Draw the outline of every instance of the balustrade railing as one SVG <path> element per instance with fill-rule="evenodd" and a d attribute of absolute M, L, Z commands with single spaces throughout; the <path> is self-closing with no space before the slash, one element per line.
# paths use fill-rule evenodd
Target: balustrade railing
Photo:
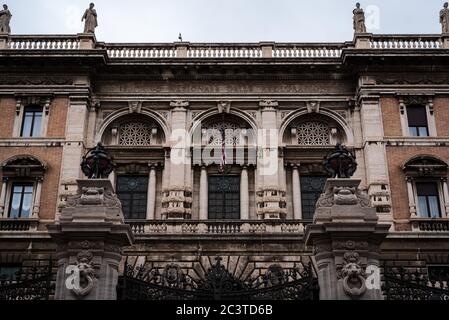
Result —
<path fill-rule="evenodd" d="M 189 44 L 187 50 L 187 57 L 190 58 L 262 58 L 262 50 L 259 44 L 218 44 Z"/>
<path fill-rule="evenodd" d="M 333 43 L 211 43 L 139 43 L 135 44 L 105 43 L 95 42 L 94 38 L 76 35 L 9 35 L 1 48 L 15 50 L 77 50 L 91 47 L 80 44 L 91 41 L 93 50 L 106 50 L 110 59 L 163 59 L 176 58 L 199 59 L 247 59 L 266 58 L 285 59 L 289 58 L 296 59 L 331 59 L 340 58 L 344 49 L 359 49 L 357 42 Z M 369 44 L 367 48 L 377 50 L 400 50 L 404 49 L 415 50 L 443 49 L 446 43 L 441 35 L 365 35 Z"/>
<path fill-rule="evenodd" d="M 438 35 L 408 35 L 404 36 L 398 35 L 374 35 L 370 42 L 370 48 L 373 49 L 439 49 L 443 48 L 442 38 Z"/>
<path fill-rule="evenodd" d="M 80 41 L 76 35 L 51 35 L 49 36 L 10 36 L 7 44 L 7 48 L 13 50 L 76 50 L 80 49 Z"/>
<path fill-rule="evenodd" d="M 140 44 L 136 45 L 120 44 L 114 44 L 112 45 L 107 45 L 106 48 L 109 58 L 116 59 L 129 59 L 162 58 L 177 58 L 177 52 L 175 46 L 172 44 Z"/>
<path fill-rule="evenodd" d="M 38 222 L 36 219 L 0 219 L 0 231 L 29 231 L 35 228 Z"/>
<path fill-rule="evenodd" d="M 426 220 L 424 221 L 417 221 L 413 222 L 415 229 L 418 229 L 419 231 L 430 232 L 448 232 L 449 230 L 449 221 L 439 220 Z"/>
<path fill-rule="evenodd" d="M 256 220 L 242 220 L 236 221 L 232 220 L 224 221 L 216 221 L 212 220 L 208 221 L 180 220 L 126 220 L 135 235 L 144 234 L 156 235 L 163 234 L 180 234 L 184 235 L 207 234 L 227 235 L 250 234 L 302 234 L 307 224 L 311 223 L 311 221 L 301 220 L 270 221 Z"/>
<path fill-rule="evenodd" d="M 285 44 L 283 45 L 276 45 L 273 51 L 273 57 L 276 58 L 338 58 L 341 56 L 342 50 L 345 46 L 342 44 L 331 44 L 327 45 L 317 44 Z"/>

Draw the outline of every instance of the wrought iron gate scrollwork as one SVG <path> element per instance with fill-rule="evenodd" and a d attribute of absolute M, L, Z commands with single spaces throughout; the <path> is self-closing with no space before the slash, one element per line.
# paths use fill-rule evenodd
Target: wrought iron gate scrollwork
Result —
<path fill-rule="evenodd" d="M 54 289 L 53 278 L 53 265 L 52 260 L 44 261 L 44 264 L 41 260 L 30 266 L 24 266 L 19 269 L 19 271 L 7 276 L 6 275 L 0 276 L 0 300 L 48 300 L 53 293 Z"/>
<path fill-rule="evenodd" d="M 244 281 L 235 278 L 224 266 L 221 258 L 217 257 L 215 262 L 209 269 L 202 279 L 195 279 L 183 273 L 180 267 L 175 264 L 166 265 L 163 274 L 156 269 L 147 270 L 142 266 L 135 267 L 125 264 L 125 271 L 118 288 L 118 298 L 124 300 L 318 300 L 319 289 L 317 279 L 314 275 L 312 264 L 301 264 L 301 269 L 297 266 L 291 269 L 285 270 L 279 265 L 271 265 L 264 274 L 254 278 L 249 278 Z"/>
<path fill-rule="evenodd" d="M 399 268 L 384 268 L 383 284 L 382 288 L 386 300 L 442 300 L 449 301 L 449 291 L 447 279 L 444 281 L 429 280 L 424 274 L 416 272 L 409 272 L 404 268 L 399 267 Z"/>

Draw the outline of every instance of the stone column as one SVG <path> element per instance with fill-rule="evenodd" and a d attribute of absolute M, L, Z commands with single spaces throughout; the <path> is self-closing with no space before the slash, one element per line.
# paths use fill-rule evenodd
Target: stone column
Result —
<path fill-rule="evenodd" d="M 301 220 L 302 218 L 302 212 L 301 193 L 300 178 L 298 165 L 297 167 L 296 165 L 292 167 L 292 185 L 293 203 L 293 207 L 294 219 L 297 220 Z"/>
<path fill-rule="evenodd" d="M 151 166 L 150 169 L 148 187 L 147 211 L 147 214 L 146 219 L 149 220 L 154 220 L 155 218 L 156 193 L 156 168 L 153 166 Z"/>
<path fill-rule="evenodd" d="M 87 126 L 88 120 L 87 116 L 90 103 L 87 96 L 71 96 L 67 117 L 66 136 L 63 148 L 60 182 L 58 197 L 58 209 L 63 208 L 65 204 L 65 200 L 68 195 L 76 194 L 77 186 L 76 180 L 82 178 L 82 174 L 79 165 L 85 152 L 86 142 Z M 57 220 L 60 218 L 58 213 L 55 218 Z"/>
<path fill-rule="evenodd" d="M 36 184 L 36 189 L 34 198 L 33 203 L 32 219 L 33 218 L 37 219 L 39 218 L 40 208 L 41 196 L 43 179 L 42 178 L 38 178 Z"/>
<path fill-rule="evenodd" d="M 3 177 L 2 186 L 0 193 L 0 218 L 6 218 L 7 216 L 6 212 L 5 214 L 6 195 L 8 180 L 6 177 Z"/>
<path fill-rule="evenodd" d="M 318 279 L 320 290 L 320 300 L 383 300 L 380 280 L 379 257 L 380 244 L 387 235 L 391 224 L 379 224 L 376 209 L 371 206 L 369 197 L 359 190 L 360 180 L 350 179 L 328 179 L 325 188 L 325 192 L 318 200 L 313 224 L 307 226 L 305 233 L 305 245 L 313 247 L 314 256 L 318 269 Z"/>
<path fill-rule="evenodd" d="M 165 192 L 165 196 L 163 200 L 168 207 L 164 208 L 162 212 L 167 219 L 184 219 L 191 216 L 191 185 L 189 179 L 191 172 L 191 159 L 188 142 L 187 115 L 187 108 L 190 106 L 188 101 L 177 100 L 170 103 L 172 109 L 171 118 L 172 127 L 170 143 L 170 165 L 169 184 Z M 180 201 L 181 197 L 186 201 Z"/>
<path fill-rule="evenodd" d="M 130 226 L 125 224 L 120 204 L 108 179 L 99 179 L 97 180 L 77 180 L 78 190 L 76 195 L 68 197 L 66 206 L 62 211 L 59 221 L 47 227 L 53 242 L 57 244 L 58 272 L 57 270 L 55 300 L 117 300 L 116 290 L 118 279 L 118 270 L 122 257 L 122 247 L 131 245 L 134 239 Z"/>
<path fill-rule="evenodd" d="M 409 204 L 409 210 L 412 218 L 413 217 L 417 217 L 417 212 L 415 199 L 413 187 L 413 182 L 412 178 L 408 177 L 407 178 L 407 189 Z"/>
<path fill-rule="evenodd" d="M 443 178 L 442 180 L 443 188 L 443 192 L 445 207 L 445 217 L 449 217 L 449 190 L 447 180 L 447 178 Z"/>
<path fill-rule="evenodd" d="M 207 169 L 206 165 L 201 167 L 200 182 L 200 206 L 199 219 L 202 220 L 207 220 L 208 218 L 208 178 Z"/>
<path fill-rule="evenodd" d="M 243 166 L 242 169 L 241 174 L 240 195 L 240 209 L 241 213 L 240 216 L 241 220 L 248 220 L 249 218 L 249 187 L 248 174 L 248 170 L 246 166 Z"/>

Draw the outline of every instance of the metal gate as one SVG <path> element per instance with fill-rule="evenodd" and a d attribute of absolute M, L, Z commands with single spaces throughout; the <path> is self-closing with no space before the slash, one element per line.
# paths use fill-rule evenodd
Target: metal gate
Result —
<path fill-rule="evenodd" d="M 38 261 L 32 261 L 32 265 L 28 261 L 24 261 L 17 271 L 9 275 L 4 275 L 0 276 L 0 300 L 48 300 L 54 291 L 52 266 L 53 268 L 52 260 L 40 260 Z"/>
<path fill-rule="evenodd" d="M 448 279 L 430 279 L 421 273 L 415 272 L 409 272 L 404 268 L 390 268 L 388 269 L 384 269 L 383 288 L 384 295 L 386 300 L 449 300 L 449 284 Z"/>
<path fill-rule="evenodd" d="M 134 268 L 126 263 L 124 275 L 120 277 L 118 289 L 118 297 L 122 300 L 318 300 L 319 296 L 318 280 L 314 275 L 312 264 L 302 265 L 285 271 L 278 265 L 271 266 L 264 275 L 244 281 L 235 278 L 225 267 L 221 262 L 221 258 L 217 257 L 215 262 L 202 279 L 194 279 L 182 273 L 178 265 L 172 264 L 167 265 L 163 273 L 153 270 L 145 270 L 145 268 Z"/>

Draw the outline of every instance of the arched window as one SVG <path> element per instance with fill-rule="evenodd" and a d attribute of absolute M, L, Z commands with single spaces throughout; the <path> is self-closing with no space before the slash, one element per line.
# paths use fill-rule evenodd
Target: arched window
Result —
<path fill-rule="evenodd" d="M 417 156 L 406 162 L 402 168 L 406 178 L 411 218 L 445 218 L 448 213 L 448 208 L 449 199 L 447 181 L 448 165 L 444 162 L 432 156 Z"/>
<path fill-rule="evenodd" d="M 301 122 L 297 125 L 296 132 L 297 139 L 299 145 L 309 146 L 320 145 L 330 145 L 330 130 L 329 126 L 325 123 L 320 121 L 307 121 L 305 122 Z"/>
<path fill-rule="evenodd" d="M 335 145 L 337 143 L 345 144 L 347 140 L 344 130 L 337 121 L 325 115 L 317 114 L 305 114 L 291 121 L 287 128 L 283 134 L 283 142 L 287 145 L 293 146 L 318 147 L 322 146 L 326 147 Z"/>
<path fill-rule="evenodd" d="M 162 129 L 155 120 L 145 115 L 127 115 L 117 119 L 110 124 L 103 134 L 102 141 L 105 146 L 114 147 L 114 146 L 123 147 L 140 147 L 159 146 L 163 144 L 165 140 L 164 133 Z"/>
<path fill-rule="evenodd" d="M 132 122 L 127 122 L 120 124 L 119 131 L 119 145 L 124 146 L 147 146 L 151 145 L 152 141 L 152 128 L 151 123 L 147 122 L 142 122 L 134 121 Z"/>
<path fill-rule="evenodd" d="M 210 124 L 206 129 L 207 140 L 207 144 L 213 146 L 218 146 L 222 145 L 224 136 L 226 146 L 233 146 L 240 145 L 244 144 L 244 139 L 243 134 L 245 129 L 242 129 L 241 125 L 234 123 L 225 121 L 223 122 L 218 122 Z"/>
<path fill-rule="evenodd" d="M 30 218 L 37 219 L 39 218 L 41 192 L 44 175 L 47 168 L 46 165 L 34 157 L 30 156 L 16 156 L 3 163 L 1 167 L 3 181 L 0 196 L 0 218 L 7 219 L 26 219 Z"/>

